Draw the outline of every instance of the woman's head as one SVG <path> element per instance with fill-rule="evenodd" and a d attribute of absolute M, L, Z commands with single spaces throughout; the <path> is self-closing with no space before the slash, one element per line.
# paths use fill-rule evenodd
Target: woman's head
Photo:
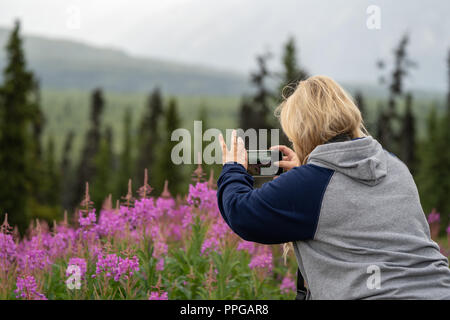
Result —
<path fill-rule="evenodd" d="M 306 163 L 308 156 L 315 147 L 324 143 L 335 136 L 339 134 L 347 133 L 353 138 L 364 136 L 368 133 L 364 126 L 361 114 L 349 94 L 331 78 L 324 76 L 313 76 L 304 81 L 300 81 L 292 94 L 282 102 L 275 112 L 279 118 L 283 130 L 293 145 L 293 147 L 302 164 Z"/>

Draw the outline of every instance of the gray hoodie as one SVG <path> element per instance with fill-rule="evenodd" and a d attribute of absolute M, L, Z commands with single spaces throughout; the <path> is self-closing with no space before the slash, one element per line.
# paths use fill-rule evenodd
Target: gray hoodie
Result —
<path fill-rule="evenodd" d="M 334 171 L 323 197 L 317 228 L 313 240 L 295 242 L 296 253 L 302 274 L 309 285 L 311 299 L 357 299 L 361 298 L 410 299 L 450 299 L 450 272 L 447 258 L 440 253 L 439 247 L 430 237 L 429 227 L 421 206 L 416 186 L 408 169 L 398 158 L 384 150 L 380 144 L 370 136 L 362 139 L 321 145 L 314 149 L 307 163 L 331 169 Z"/>

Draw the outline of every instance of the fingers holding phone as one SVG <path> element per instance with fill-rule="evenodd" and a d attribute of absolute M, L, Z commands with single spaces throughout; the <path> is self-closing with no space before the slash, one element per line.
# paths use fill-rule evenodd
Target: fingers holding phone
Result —
<path fill-rule="evenodd" d="M 275 163 L 274 164 L 286 170 L 289 170 L 295 167 L 300 165 L 300 162 L 296 153 L 290 148 L 286 146 L 282 145 L 278 145 L 270 148 L 270 150 L 279 150 L 283 155 L 283 159 Z"/>

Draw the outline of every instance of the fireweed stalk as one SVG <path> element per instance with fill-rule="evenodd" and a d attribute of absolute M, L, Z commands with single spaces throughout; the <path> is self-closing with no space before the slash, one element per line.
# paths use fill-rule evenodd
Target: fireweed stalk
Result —
<path fill-rule="evenodd" d="M 0 299 L 204 299 L 291 299 L 295 296 L 293 275 L 296 271 L 296 262 L 294 256 L 289 256 L 286 265 L 282 259 L 282 245 L 266 246 L 242 240 L 232 232 L 222 218 L 217 205 L 215 186 L 211 175 L 209 181 L 204 181 L 204 174 L 200 165 L 194 173 L 194 183 L 189 186 L 189 192 L 184 198 L 171 195 L 167 183 L 161 196 L 154 195 L 145 175 L 144 184 L 135 194 L 132 190 L 130 181 L 128 194 L 113 206 L 111 197 L 106 200 L 102 209 L 96 212 L 90 199 L 88 186 L 79 210 L 70 218 L 66 213 L 64 219 L 50 226 L 44 221 L 33 221 L 25 237 L 21 239 L 8 224 L 6 218 L 0 230 Z M 73 270 L 80 270 L 80 289 L 69 289 L 65 282 L 74 275 Z M 429 216 L 430 225 L 435 229 L 439 222 L 437 213 L 433 212 Z M 79 268 L 68 269 L 71 265 Z"/>

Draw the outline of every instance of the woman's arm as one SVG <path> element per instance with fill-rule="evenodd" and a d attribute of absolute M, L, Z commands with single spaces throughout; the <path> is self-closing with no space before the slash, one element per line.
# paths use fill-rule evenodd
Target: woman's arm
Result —
<path fill-rule="evenodd" d="M 253 189 L 253 177 L 247 173 L 243 165 L 236 162 L 225 164 L 218 182 L 218 203 L 221 214 L 232 230 L 245 240 L 268 244 L 284 243 L 292 241 L 313 239 L 317 226 L 323 195 L 334 170 L 332 170 L 312 165 L 305 165 L 291 169 L 274 180 L 266 183 L 260 189 Z"/>

